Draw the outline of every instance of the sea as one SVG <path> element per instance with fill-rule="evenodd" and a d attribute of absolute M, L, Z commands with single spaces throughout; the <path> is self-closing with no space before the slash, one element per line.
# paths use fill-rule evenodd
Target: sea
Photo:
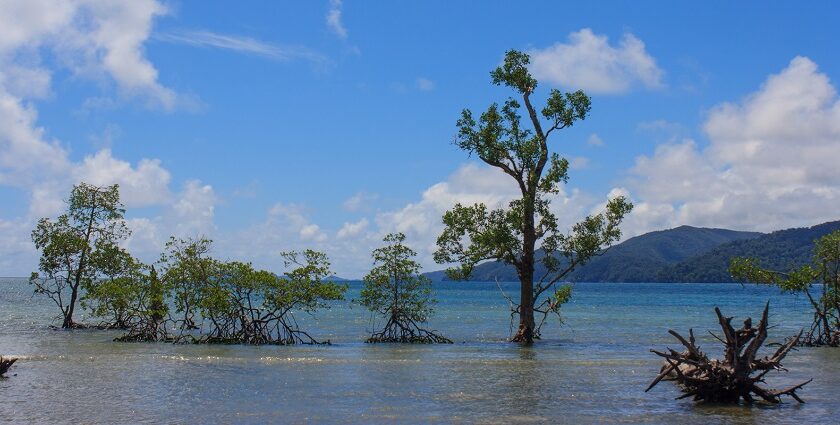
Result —
<path fill-rule="evenodd" d="M 33 294 L 32 287 L 23 278 L 0 278 L 0 355 L 20 358 L 6 378 L 0 378 L 0 423 L 144 424 L 273 423 L 472 423 L 505 424 L 557 423 L 580 424 L 707 424 L 838 423 L 840 419 L 840 348 L 801 348 L 789 354 L 783 365 L 789 370 L 768 374 L 766 386 L 779 389 L 813 378 L 799 393 L 805 404 L 789 399 L 778 405 L 731 406 L 696 403 L 689 399 L 675 400 L 681 393 L 671 382 L 662 382 L 649 392 L 643 391 L 660 370 L 661 361 L 649 350 L 682 347 L 668 332 L 669 328 L 685 334 L 693 327 L 702 350 L 714 357 L 722 355 L 721 347 L 708 331 L 719 332 L 714 307 L 718 307 L 737 324 L 750 315 L 757 322 L 766 302 L 770 302 L 770 342 L 780 342 L 811 322 L 807 299 L 800 295 L 781 293 L 777 288 L 752 284 L 574 283 L 573 299 L 562 308 L 562 323 L 551 317 L 543 328 L 543 339 L 529 348 L 507 342 L 512 330 L 508 304 L 502 293 L 517 294 L 517 283 L 473 282 L 435 283 L 436 310 L 428 325 L 456 342 L 441 345 L 365 344 L 363 339 L 382 322 L 354 302 L 362 284 L 351 281 L 347 299 L 313 315 L 297 313 L 299 324 L 318 339 L 331 341 L 331 345 L 265 346 L 219 346 L 113 342 L 120 332 L 96 330 L 55 330 L 57 308 L 49 299 Z"/>

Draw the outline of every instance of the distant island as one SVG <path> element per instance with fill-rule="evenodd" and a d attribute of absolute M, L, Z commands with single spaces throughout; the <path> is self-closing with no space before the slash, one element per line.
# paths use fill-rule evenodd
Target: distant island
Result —
<path fill-rule="evenodd" d="M 651 232 L 631 238 L 611 248 L 571 274 L 568 280 L 583 282 L 624 282 L 628 283 L 659 282 L 725 283 L 734 281 L 728 270 L 730 259 L 734 257 L 756 257 L 764 267 L 776 270 L 784 270 L 810 263 L 812 255 L 814 240 L 840 228 L 840 221 L 833 221 L 806 228 L 795 228 L 766 233 L 734 231 L 735 230 L 682 226 L 672 229 Z M 518 281 L 515 269 L 511 266 L 497 261 L 490 261 L 476 266 L 469 281 Z M 425 273 L 434 282 L 449 280 L 444 270 Z M 538 262 L 535 274 L 540 275 L 542 266 Z"/>

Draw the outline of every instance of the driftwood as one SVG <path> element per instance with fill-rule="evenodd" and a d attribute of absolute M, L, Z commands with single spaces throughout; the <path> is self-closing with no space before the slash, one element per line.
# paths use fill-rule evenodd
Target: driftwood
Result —
<path fill-rule="evenodd" d="M 684 393 L 676 399 L 692 397 L 696 401 L 728 403 L 739 403 L 742 398 L 744 402 L 751 403 L 758 398 L 770 403 L 780 403 L 782 396 L 787 395 L 799 402 L 805 403 L 795 392 L 811 381 L 807 381 L 783 390 L 773 390 L 760 387 L 758 383 L 763 382 L 766 374 L 773 370 L 785 371 L 780 362 L 799 341 L 802 332 L 781 345 L 772 356 L 757 357 L 758 351 L 767 338 L 768 303 L 765 308 L 758 326 L 753 328 L 751 318 L 746 319 L 742 328 L 735 330 L 731 324 L 732 317 L 724 317 L 716 306 L 715 310 L 723 333 L 723 338 L 711 334 L 725 346 L 723 360 L 710 359 L 698 348 L 692 329 L 687 340 L 677 332 L 668 330 L 687 350 L 680 352 L 669 348 L 668 352 L 650 351 L 666 360 L 660 372 L 645 391 L 647 392 L 662 380 L 674 380 Z"/>
<path fill-rule="evenodd" d="M 5 359 L 1 356 L 0 357 L 0 377 L 2 377 L 18 359 L 17 358 Z"/>

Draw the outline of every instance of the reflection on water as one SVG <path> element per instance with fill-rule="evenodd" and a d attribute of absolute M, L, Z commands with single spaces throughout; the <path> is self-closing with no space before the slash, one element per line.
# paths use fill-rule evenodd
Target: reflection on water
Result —
<path fill-rule="evenodd" d="M 811 377 L 817 378 L 801 393 L 808 403 L 748 408 L 708 405 L 672 400 L 679 394 L 673 386 L 662 384 L 647 394 L 642 391 L 660 368 L 648 349 L 676 345 L 666 330 L 694 327 L 704 349 L 714 355 L 718 350 L 705 330 L 717 328 L 712 306 L 719 305 L 726 315 L 758 315 L 765 301 L 770 298 L 773 327 L 770 339 L 778 341 L 808 321 L 806 300 L 763 287 L 733 285 L 577 284 L 574 300 L 565 310 L 566 326 L 547 325 L 545 339 L 534 347 L 524 348 L 506 343 L 509 316 L 494 284 L 443 284 L 438 286 L 438 312 L 432 325 L 459 343 L 439 346 L 371 345 L 362 344 L 371 317 L 360 307 L 339 304 L 317 317 L 301 317 L 301 322 L 317 336 L 334 341 L 333 346 L 263 347 L 241 346 L 175 346 L 167 344 L 123 344 L 111 342 L 116 333 L 97 331 L 55 331 L 47 328 L 53 313 L 47 300 L 32 297 L 24 280 L 0 280 L 0 353 L 23 358 L 12 370 L 18 375 L 0 381 L 0 393 L 4 400 L 0 421 L 86 423 L 207 423 L 335 422 L 544 423 L 777 423 L 792 422 L 833 423 L 839 412 L 835 406 L 840 372 L 840 350 L 804 348 L 791 354 L 785 364 L 792 372 L 768 378 L 770 386 L 783 387 Z"/>

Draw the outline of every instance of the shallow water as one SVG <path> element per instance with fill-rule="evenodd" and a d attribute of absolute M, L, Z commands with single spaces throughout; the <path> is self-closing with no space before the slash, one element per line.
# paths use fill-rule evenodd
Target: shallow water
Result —
<path fill-rule="evenodd" d="M 791 371 L 767 377 L 770 387 L 785 387 L 813 377 L 814 381 L 800 392 L 807 404 L 788 401 L 779 406 L 735 407 L 699 405 L 687 400 L 672 400 L 680 394 L 670 382 L 661 383 L 649 393 L 642 392 L 659 370 L 659 361 L 648 349 L 680 345 L 667 334 L 668 328 L 684 332 L 693 326 L 704 350 L 717 356 L 718 350 L 705 330 L 718 330 L 713 310 L 716 305 L 738 321 L 749 314 L 757 319 L 766 300 L 771 300 L 771 341 L 779 341 L 809 322 L 807 300 L 765 286 L 729 284 L 576 284 L 573 301 L 564 308 L 565 325 L 549 322 L 544 329 L 545 339 L 529 349 L 503 342 L 509 335 L 509 314 L 495 283 L 443 283 L 436 285 L 437 313 L 430 325 L 456 341 L 453 345 L 426 346 L 361 344 L 372 324 L 368 312 L 345 301 L 314 317 L 300 317 L 300 322 L 318 338 L 332 340 L 331 346 L 258 347 L 112 343 L 115 333 L 103 331 L 56 331 L 48 328 L 57 309 L 49 300 L 31 295 L 31 288 L 21 279 L 0 279 L 0 354 L 21 357 L 8 379 L 0 380 L 0 422 L 31 423 L 331 423 L 375 422 L 506 423 L 835 423 L 840 412 L 836 395 L 840 386 L 840 349 L 803 348 L 790 354 L 784 365 Z M 352 284 L 348 299 L 358 295 L 359 284 Z M 516 284 L 502 285 L 510 293 L 516 293 Z"/>

